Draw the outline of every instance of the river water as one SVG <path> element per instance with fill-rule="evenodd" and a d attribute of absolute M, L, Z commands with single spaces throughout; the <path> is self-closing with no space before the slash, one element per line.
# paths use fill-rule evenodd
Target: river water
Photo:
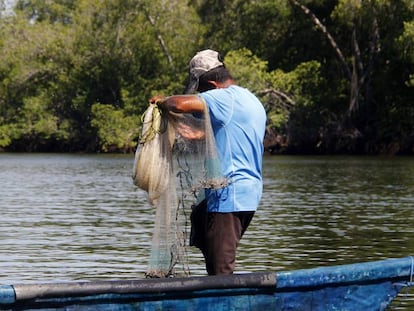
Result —
<path fill-rule="evenodd" d="M 0 209 L 1 213 L 0 232 L 0 284 L 32 283 L 62 281 L 79 281 L 144 278 L 150 249 L 154 210 L 149 205 L 145 193 L 134 186 L 131 179 L 133 155 L 32 154 L 20 154 L 0 153 Z M 262 202 L 239 248 L 236 273 L 259 271 L 279 271 L 393 258 L 414 255 L 414 157 L 311 157 L 265 156 L 263 165 L 264 191 Z M 202 258 L 196 249 L 189 248 L 189 268 L 193 275 L 205 275 Z M 413 289 L 392 309 L 414 310 Z"/>

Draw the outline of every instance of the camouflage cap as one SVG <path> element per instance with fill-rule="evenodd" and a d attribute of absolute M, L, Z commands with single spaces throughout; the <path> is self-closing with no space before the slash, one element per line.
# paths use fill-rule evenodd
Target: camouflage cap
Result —
<path fill-rule="evenodd" d="M 198 52 L 191 60 L 189 66 L 189 70 L 190 80 L 188 85 L 186 89 L 186 93 L 193 93 L 197 90 L 200 76 L 205 73 L 213 69 L 224 65 L 220 59 L 219 52 L 212 50 L 208 49 Z"/>

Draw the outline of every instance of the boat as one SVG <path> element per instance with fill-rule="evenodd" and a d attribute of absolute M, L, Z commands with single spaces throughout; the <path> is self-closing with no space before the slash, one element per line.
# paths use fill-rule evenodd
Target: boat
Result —
<path fill-rule="evenodd" d="M 200 276 L 148 279 L 119 280 L 80 282 L 58 282 L 32 284 L 0 285 L 0 310 L 7 310 L 162 310 L 258 310 L 262 311 L 279 310 L 323 311 L 330 310 L 350 310 L 354 311 L 385 310 L 402 289 L 412 287 L 413 281 L 414 258 L 406 257 L 343 265 L 329 266 L 283 272 L 258 272 L 238 274 L 227 276 Z"/>

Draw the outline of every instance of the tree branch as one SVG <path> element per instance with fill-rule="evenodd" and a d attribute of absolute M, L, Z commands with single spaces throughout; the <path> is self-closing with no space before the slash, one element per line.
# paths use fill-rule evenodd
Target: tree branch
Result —
<path fill-rule="evenodd" d="M 275 97 L 280 100 L 284 103 L 286 103 L 285 107 L 284 108 L 288 110 L 296 104 L 292 97 L 285 93 L 284 92 L 273 89 L 264 89 L 257 94 L 261 96 L 268 95 L 272 96 L 270 97 Z"/>
<path fill-rule="evenodd" d="M 155 21 L 152 17 L 148 12 L 145 12 L 147 19 L 153 27 L 157 38 L 167 58 L 168 62 L 172 67 L 173 63 L 173 60 L 171 55 L 163 38 L 158 30 L 157 30 Z"/>
<path fill-rule="evenodd" d="M 349 68 L 345 58 L 341 50 L 336 42 L 325 26 L 322 23 L 307 7 L 300 3 L 296 0 L 289 0 L 290 3 L 298 7 L 307 15 L 309 15 L 314 23 L 322 32 L 327 38 L 329 42 L 335 51 L 337 55 L 342 63 L 346 74 L 349 80 L 353 79 L 352 78 L 352 74 Z"/>

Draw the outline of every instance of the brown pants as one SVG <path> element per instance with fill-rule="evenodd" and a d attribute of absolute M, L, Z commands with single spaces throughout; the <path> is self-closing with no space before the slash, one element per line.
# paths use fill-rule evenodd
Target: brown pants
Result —
<path fill-rule="evenodd" d="M 250 223 L 255 212 L 212 213 L 207 213 L 206 206 L 200 205 L 193 209 L 191 216 L 191 220 L 192 226 L 191 231 L 190 244 L 199 248 L 203 253 L 205 260 L 207 273 L 210 275 L 225 275 L 232 274 L 235 268 L 236 256 L 236 252 L 239 242 Z"/>

